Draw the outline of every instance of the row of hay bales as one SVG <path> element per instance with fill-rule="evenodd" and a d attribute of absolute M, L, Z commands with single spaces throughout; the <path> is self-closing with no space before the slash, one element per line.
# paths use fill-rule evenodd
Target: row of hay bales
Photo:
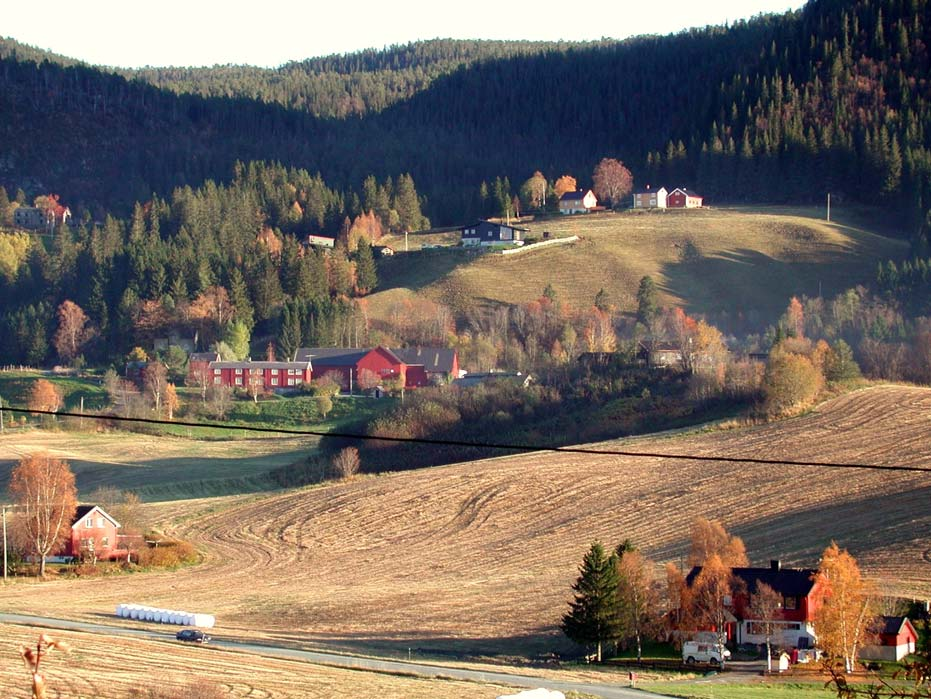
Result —
<path fill-rule="evenodd" d="M 119 604 L 116 609 L 116 616 L 135 620 L 174 624 L 207 628 L 214 628 L 216 618 L 212 615 L 173 610 L 161 609 L 143 605 L 129 604 Z"/>

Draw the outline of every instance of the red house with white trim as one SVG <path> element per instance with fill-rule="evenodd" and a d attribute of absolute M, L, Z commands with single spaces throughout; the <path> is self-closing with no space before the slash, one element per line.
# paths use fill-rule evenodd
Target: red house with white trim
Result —
<path fill-rule="evenodd" d="M 95 505 L 79 505 L 72 522 L 70 539 L 66 543 L 61 555 L 69 557 L 100 560 L 109 560 L 125 556 L 125 550 L 120 550 L 118 544 L 120 524 L 100 507 Z"/>
<path fill-rule="evenodd" d="M 727 608 L 735 620 L 728 623 L 725 631 L 728 640 L 740 644 L 761 644 L 767 641 L 759 619 L 754 618 L 751 612 L 750 597 L 757 592 L 757 585 L 764 582 L 783 598 L 778 612 L 776 640 L 782 646 L 803 649 L 815 649 L 817 637 L 814 622 L 815 615 L 823 600 L 821 591 L 814 579 L 817 570 L 782 568 L 780 561 L 772 560 L 769 568 L 732 568 L 732 575 L 742 581 Z M 687 575 L 686 582 L 690 587 L 702 568 L 696 567 Z"/>
<path fill-rule="evenodd" d="M 668 208 L 700 208 L 703 204 L 703 197 L 692 190 L 684 188 L 677 188 L 667 195 L 666 202 Z"/>
<path fill-rule="evenodd" d="M 242 361 L 213 361 L 208 364 L 209 381 L 215 385 L 223 385 L 235 388 L 249 389 L 256 386 L 262 391 L 293 390 L 310 381 L 312 377 L 312 367 L 310 361 L 298 362 Z"/>

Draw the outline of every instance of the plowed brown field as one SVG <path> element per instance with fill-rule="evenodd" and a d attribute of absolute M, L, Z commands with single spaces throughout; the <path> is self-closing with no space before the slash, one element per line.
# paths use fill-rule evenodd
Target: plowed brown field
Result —
<path fill-rule="evenodd" d="M 374 697 L 389 699 L 427 699 L 444 696 L 466 699 L 490 699 L 509 690 L 491 685 L 452 680 L 426 679 L 321 666 L 309 666 L 305 663 L 243 654 L 206 647 L 186 646 L 180 643 L 102 637 L 92 634 L 57 631 L 51 633 L 57 639 L 67 641 L 73 648 L 67 655 L 54 650 L 43 662 L 43 672 L 52 698 L 126 699 L 132 690 L 144 690 L 150 687 L 175 690 L 174 696 L 191 696 L 182 691 L 198 681 L 205 682 L 221 696 L 237 699 L 370 699 Z M 0 691 L 5 699 L 28 699 L 31 695 L 29 677 L 18 654 L 19 645 L 35 643 L 39 633 L 23 627 L 0 625 Z"/>
<path fill-rule="evenodd" d="M 403 652 L 408 648 L 530 653 L 556 647 L 562 642 L 556 629 L 583 553 L 595 538 L 612 545 L 628 536 L 658 562 L 679 561 L 686 550 L 689 523 L 697 514 L 719 519 L 745 540 L 752 561 L 764 565 L 773 557 L 791 565 L 816 566 L 819 553 L 833 538 L 854 553 L 867 573 L 880 580 L 890 594 L 931 596 L 931 480 L 927 474 L 630 458 L 565 454 L 534 454 L 358 479 L 347 483 L 244 498 L 180 501 L 161 506 L 160 518 L 177 533 L 196 542 L 204 554 L 203 564 L 175 572 L 17 584 L 0 589 L 0 607 L 7 611 L 99 620 L 121 601 L 216 614 L 218 636 L 264 638 L 299 644 Z M 601 445 L 632 450 L 931 467 L 931 389 L 879 386 L 845 395 L 804 417 L 747 429 L 639 439 Z"/>

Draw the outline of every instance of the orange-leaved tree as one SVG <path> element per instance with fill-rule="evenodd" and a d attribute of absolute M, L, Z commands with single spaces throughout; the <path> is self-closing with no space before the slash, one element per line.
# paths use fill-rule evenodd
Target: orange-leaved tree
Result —
<path fill-rule="evenodd" d="M 54 384 L 47 380 L 43 379 L 38 379 L 33 385 L 27 400 L 28 407 L 32 410 L 38 411 L 57 412 L 61 407 L 63 403 L 63 398 L 61 392 Z"/>
<path fill-rule="evenodd" d="M 823 604 L 814 612 L 819 644 L 829 656 L 843 659 L 846 672 L 851 672 L 860 649 L 863 645 L 867 629 L 876 616 L 876 593 L 872 585 L 863 580 L 856 559 L 846 550 L 841 550 L 833 540 L 823 553 L 819 568 L 814 578 L 816 584 L 824 598 Z"/>
<path fill-rule="evenodd" d="M 25 456 L 12 471 L 9 488 L 11 498 L 20 508 L 19 524 L 30 552 L 40 560 L 39 577 L 45 577 L 45 558 L 60 545 L 68 536 L 77 505 L 77 494 L 74 475 L 66 461 L 42 453 Z"/>

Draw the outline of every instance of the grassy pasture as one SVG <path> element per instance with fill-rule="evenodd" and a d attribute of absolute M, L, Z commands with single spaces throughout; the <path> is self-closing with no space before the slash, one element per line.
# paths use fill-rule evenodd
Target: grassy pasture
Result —
<path fill-rule="evenodd" d="M 816 566 L 821 551 L 833 539 L 856 555 L 866 573 L 880 579 L 887 593 L 926 598 L 931 592 L 931 515 L 927 477 L 917 473 L 685 461 L 677 459 L 555 453 L 514 456 L 252 496 L 166 502 L 150 507 L 167 532 L 195 542 L 205 559 L 201 565 L 176 571 L 105 579 L 17 583 L 2 590 L 0 601 L 9 612 L 30 612 L 39 594 L 48 615 L 94 619 L 122 601 L 177 608 L 179 602 L 218 615 L 218 632 L 230 638 L 266 638 L 302 645 L 401 655 L 410 647 L 422 657 L 455 653 L 530 655 L 569 648 L 557 630 L 581 557 L 595 538 L 610 546 L 629 537 L 658 563 L 681 560 L 687 549 L 689 523 L 698 515 L 717 518 L 745 541 L 752 560 L 761 565 L 776 557 L 791 566 Z M 623 450 L 920 466 L 931 469 L 931 442 L 926 438 L 931 389 L 888 386 L 865 389 L 832 400 L 804 417 L 744 429 L 653 436 L 603 444 Z"/>
<path fill-rule="evenodd" d="M 652 275 L 661 292 L 663 303 L 718 319 L 722 312 L 756 326 L 772 322 L 785 308 L 791 295 L 828 296 L 874 277 L 878 260 L 901 257 L 908 250 L 904 241 L 875 235 L 876 224 L 853 212 L 837 212 L 841 221 L 824 222 L 823 211 L 813 207 L 772 207 L 653 212 L 605 212 L 581 216 L 558 217 L 521 224 L 530 229 L 530 235 L 542 240 L 544 230 L 556 237 L 579 235 L 580 242 L 510 257 L 495 255 L 472 255 L 459 249 L 397 254 L 382 266 L 381 291 L 368 298 L 374 315 L 387 306 L 378 297 L 389 294 L 392 301 L 420 292 L 461 312 L 474 305 L 533 301 L 549 283 L 561 298 L 577 309 L 588 307 L 602 287 L 621 312 L 635 311 L 638 282 L 645 275 Z M 689 256 L 688 242 L 699 252 Z"/>
<path fill-rule="evenodd" d="M 135 492 L 145 501 L 170 500 L 182 498 L 217 496 L 265 490 L 275 487 L 267 477 L 268 471 L 301 459 L 316 447 L 317 439 L 313 437 L 246 437 L 239 439 L 227 439 L 223 441 L 207 441 L 160 435 L 148 435 L 119 432 L 95 432 L 28 430 L 8 430 L 0 439 L 0 488 L 5 492 L 10 470 L 23 455 L 45 451 L 68 461 L 75 474 L 80 495 L 86 497 L 99 486 L 108 486 Z"/>

